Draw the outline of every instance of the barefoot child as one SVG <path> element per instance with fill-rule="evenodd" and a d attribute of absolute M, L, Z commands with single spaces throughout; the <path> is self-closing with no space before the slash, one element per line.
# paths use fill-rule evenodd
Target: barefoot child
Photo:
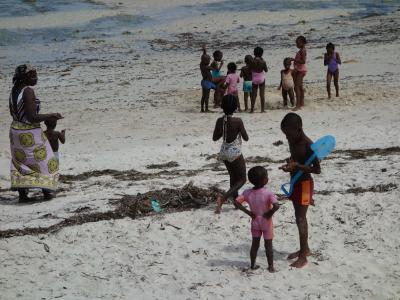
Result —
<path fill-rule="evenodd" d="M 296 54 L 295 58 L 291 60 L 294 62 L 294 82 L 295 86 L 294 86 L 296 97 L 296 105 L 295 110 L 301 109 L 304 105 L 304 93 L 303 80 L 307 72 L 306 61 L 306 55 L 307 57 L 305 45 L 307 44 L 306 38 L 303 36 L 299 36 L 296 40 L 296 45 L 299 50 Z"/>
<path fill-rule="evenodd" d="M 329 100 L 331 97 L 331 81 L 333 76 L 334 78 L 334 84 L 336 92 L 336 97 L 339 97 L 339 87 L 338 83 L 339 75 L 339 71 L 338 64 L 341 64 L 341 60 L 339 54 L 340 53 L 335 52 L 335 48 L 334 44 L 330 43 L 328 43 L 326 47 L 327 53 L 325 53 L 324 58 L 324 66 L 328 66 L 327 73 L 326 82 L 327 80 L 327 90 Z"/>
<path fill-rule="evenodd" d="M 313 205 L 313 191 L 314 185 L 311 173 L 320 174 L 320 167 L 319 160 L 316 158 L 310 166 L 305 166 L 304 162 L 311 156 L 313 152 L 310 147 L 313 142 L 307 137 L 303 131 L 302 124 L 302 120 L 300 116 L 294 113 L 288 113 L 283 119 L 281 123 L 281 129 L 287 138 L 289 145 L 291 157 L 287 160 L 287 164 L 280 167 L 284 172 L 289 172 L 292 178 L 300 169 L 304 173 L 295 184 L 293 192 L 289 198 L 292 201 L 295 212 L 296 222 L 298 228 L 300 243 L 300 250 L 289 255 L 288 259 L 298 258 L 295 262 L 290 265 L 293 267 L 300 268 L 307 264 L 307 256 L 311 255 L 308 243 L 308 227 L 306 215 L 309 205 Z"/>
<path fill-rule="evenodd" d="M 227 67 L 228 67 L 228 73 L 225 80 L 224 88 L 228 88 L 227 93 L 228 95 L 232 95 L 236 97 L 238 110 L 239 112 L 241 111 L 240 106 L 240 104 L 238 96 L 238 90 L 237 86 L 240 81 L 240 79 L 236 72 L 237 68 L 236 64 L 234 62 L 230 62 Z"/>
<path fill-rule="evenodd" d="M 201 112 L 209 112 L 208 106 L 209 102 L 209 100 L 210 90 L 213 89 L 217 91 L 221 82 L 219 79 L 213 79 L 211 73 L 212 68 L 210 67 L 210 63 L 211 57 L 206 53 L 206 49 L 207 48 L 203 47 L 203 53 L 201 57 L 200 70 L 201 70 L 202 78 L 201 84 L 202 88 L 201 108 Z"/>
<path fill-rule="evenodd" d="M 261 112 L 265 112 L 265 73 L 268 72 L 267 64 L 262 57 L 263 53 L 263 49 L 260 47 L 256 47 L 254 50 L 254 58 L 252 64 L 252 91 L 253 89 L 251 100 L 251 113 L 253 113 L 258 90 L 261 92 L 259 92 L 261 103 Z"/>
<path fill-rule="evenodd" d="M 55 130 L 57 123 L 58 122 L 54 119 L 50 120 L 45 120 L 45 124 L 47 128 L 48 129 L 44 132 L 50 144 L 56 158 L 59 160 L 59 151 L 58 153 L 59 147 L 59 140 L 63 145 L 65 142 L 65 129 L 60 132 Z"/>
<path fill-rule="evenodd" d="M 252 88 L 252 77 L 251 66 L 253 59 L 254 58 L 250 55 L 246 55 L 244 60 L 246 64 L 246 66 L 242 67 L 240 75 L 243 79 L 243 86 L 245 111 L 249 110 L 248 109 L 248 101 L 249 95 L 251 98 Z"/>
<path fill-rule="evenodd" d="M 213 62 L 211 63 L 212 77 L 214 82 L 221 82 L 223 85 L 224 79 L 225 81 L 225 76 L 222 75 L 221 69 L 224 63 L 223 58 L 223 54 L 220 50 L 216 50 L 213 54 Z M 221 105 L 221 99 L 223 95 L 223 90 L 217 89 L 216 88 L 214 95 L 214 107 L 220 107 Z"/>
<path fill-rule="evenodd" d="M 290 101 L 292 108 L 294 105 L 294 89 L 293 70 L 289 67 L 291 67 L 291 59 L 289 58 L 285 58 L 283 62 L 284 68 L 281 72 L 281 78 L 280 85 L 278 88 L 278 90 L 282 88 L 282 92 L 283 102 L 284 108 L 286 108 L 288 104 L 288 96 L 289 94 Z"/>
<path fill-rule="evenodd" d="M 275 272 L 273 264 L 273 248 L 272 244 L 273 234 L 273 227 L 272 216 L 279 208 L 278 202 L 274 194 L 269 191 L 264 187 L 268 182 L 268 174 L 266 169 L 260 166 L 257 166 L 250 169 L 248 173 L 248 179 L 254 186 L 253 188 L 245 190 L 242 195 L 238 197 L 234 203 L 235 206 L 247 214 L 252 218 L 251 226 L 252 242 L 250 253 L 251 265 L 251 269 L 256 269 L 260 267 L 255 265 L 257 254 L 259 248 L 261 236 L 264 238 L 264 243 L 268 264 L 268 268 L 269 272 Z M 247 202 L 250 208 L 250 211 L 245 208 L 242 204 L 243 202 Z"/>
<path fill-rule="evenodd" d="M 219 155 L 219 159 L 223 161 L 228 171 L 230 178 L 230 188 L 224 195 L 217 198 L 217 206 L 215 210 L 215 213 L 219 214 L 223 203 L 229 198 L 233 196 L 235 200 L 238 195 L 238 190 L 243 186 L 246 181 L 246 170 L 245 161 L 241 151 L 241 137 L 246 141 L 249 139 L 243 123 L 240 118 L 235 118 L 232 116 L 237 107 L 236 97 L 232 95 L 225 95 L 222 100 L 222 108 L 225 115 L 217 120 L 213 135 L 213 140 L 216 141 L 222 137 L 223 141 Z"/>

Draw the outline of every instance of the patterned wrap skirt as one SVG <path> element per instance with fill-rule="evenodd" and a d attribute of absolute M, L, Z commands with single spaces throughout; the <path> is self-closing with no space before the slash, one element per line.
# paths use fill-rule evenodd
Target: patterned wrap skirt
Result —
<path fill-rule="evenodd" d="M 50 190 L 56 190 L 58 181 L 58 175 L 59 165 L 58 160 L 55 156 L 45 134 L 39 124 L 29 124 L 13 121 L 10 128 L 11 165 L 10 167 L 11 179 L 11 189 L 15 190 L 21 188 L 38 188 Z"/>

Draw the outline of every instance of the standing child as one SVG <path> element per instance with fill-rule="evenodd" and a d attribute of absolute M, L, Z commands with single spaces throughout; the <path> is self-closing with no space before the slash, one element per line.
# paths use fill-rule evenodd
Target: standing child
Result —
<path fill-rule="evenodd" d="M 290 101 L 292 108 L 294 105 L 294 89 L 293 70 L 289 67 L 291 67 L 291 58 L 285 58 L 283 62 L 284 68 L 281 72 L 281 78 L 280 85 L 278 88 L 278 90 L 282 88 L 283 105 L 286 108 L 288 104 L 288 96 L 289 94 Z"/>
<path fill-rule="evenodd" d="M 336 97 L 339 97 L 339 87 L 338 83 L 339 77 L 339 71 L 338 64 L 341 64 L 341 60 L 339 54 L 340 53 L 335 52 L 335 48 L 334 44 L 330 43 L 328 43 L 326 47 L 327 53 L 325 53 L 324 58 L 324 66 L 328 66 L 326 79 L 327 81 L 327 90 L 329 100 L 331 97 L 331 85 L 332 75 L 334 78 L 334 84 L 336 92 Z"/>
<path fill-rule="evenodd" d="M 219 82 L 223 83 L 226 77 L 222 75 L 221 69 L 224 63 L 223 58 L 223 54 L 220 50 L 216 50 L 213 54 L 213 62 L 211 63 L 212 77 L 214 82 Z M 223 90 L 219 89 L 216 89 L 214 95 L 214 107 L 220 107 L 221 105 L 221 99 L 223 95 Z"/>
<path fill-rule="evenodd" d="M 228 73 L 226 77 L 224 87 L 226 88 L 227 86 L 228 90 L 227 93 L 228 95 L 232 95 L 236 97 L 238 110 L 239 112 L 241 111 L 240 106 L 240 104 L 238 96 L 238 90 L 237 86 L 240 81 L 240 79 L 236 72 L 237 68 L 236 64 L 234 62 L 230 62 L 227 67 L 228 69 Z"/>
<path fill-rule="evenodd" d="M 223 141 L 219 155 L 219 159 L 223 161 L 228 171 L 230 178 L 230 188 L 224 195 L 217 198 L 217 206 L 215 210 L 215 213 L 219 214 L 223 204 L 228 198 L 232 197 L 236 198 L 238 195 L 238 190 L 243 186 L 246 181 L 246 167 L 244 158 L 241 151 L 241 140 L 242 136 L 245 141 L 249 139 L 242 120 L 239 118 L 235 118 L 232 116 L 237 108 L 237 104 L 236 97 L 232 95 L 225 95 L 222 100 L 222 108 L 225 115 L 217 120 L 213 135 L 213 140 L 216 141 L 222 137 Z"/>
<path fill-rule="evenodd" d="M 294 186 L 293 192 L 289 198 L 292 201 L 295 212 L 296 222 L 298 228 L 300 244 L 300 250 L 289 255 L 288 259 L 298 258 L 295 262 L 290 265 L 293 267 L 300 268 L 307 264 L 307 256 L 311 255 L 308 243 L 308 227 L 306 215 L 309 205 L 313 205 L 313 198 L 312 200 L 314 185 L 311 173 L 318 174 L 321 172 L 318 158 L 315 159 L 310 166 L 304 165 L 305 161 L 313 154 L 311 147 L 312 142 L 305 134 L 302 127 L 302 120 L 300 116 L 294 113 L 288 113 L 283 119 L 281 123 L 281 129 L 286 136 L 289 143 L 291 157 L 287 160 L 287 164 L 280 167 L 284 172 L 290 172 L 291 179 L 300 169 L 304 173 L 297 181 Z"/>
<path fill-rule="evenodd" d="M 209 112 L 208 108 L 210 91 L 212 89 L 216 90 L 216 93 L 218 89 L 219 91 L 219 85 L 221 84 L 221 80 L 219 79 L 214 79 L 212 76 L 211 72 L 212 68 L 211 69 L 210 63 L 211 57 L 207 54 L 205 46 L 204 48 L 203 46 L 203 53 L 201 57 L 200 68 L 202 76 L 201 86 L 202 86 L 201 108 L 201 112 Z"/>
<path fill-rule="evenodd" d="M 244 101 L 245 109 L 243 110 L 247 111 L 248 109 L 248 101 L 249 95 L 251 98 L 252 88 L 252 78 L 251 65 L 253 61 L 253 57 L 250 55 L 246 55 L 244 60 L 246 64 L 241 70 L 240 77 L 242 77 L 244 81 L 243 83 Z"/>
<path fill-rule="evenodd" d="M 261 103 L 261 112 L 265 112 L 265 73 L 268 72 L 267 64 L 262 57 L 263 53 L 263 49 L 260 47 L 256 47 L 254 50 L 254 58 L 252 64 L 252 89 L 253 91 L 251 95 L 251 113 L 253 113 L 258 90 L 261 92 L 259 92 Z"/>
<path fill-rule="evenodd" d="M 303 80 L 307 72 L 306 61 L 307 54 L 305 46 L 308 42 L 304 36 L 299 36 L 296 40 L 296 45 L 299 50 L 296 54 L 295 58 L 291 60 L 294 62 L 294 86 L 296 97 L 296 105 L 295 110 L 301 109 L 304 105 L 304 93 Z"/>
<path fill-rule="evenodd" d="M 251 226 L 252 242 L 250 253 L 251 265 L 251 269 L 256 269 L 260 266 L 255 265 L 257 254 L 259 248 L 261 236 L 264 238 L 264 243 L 268 264 L 268 268 L 269 272 L 275 272 L 273 264 L 273 247 L 272 243 L 273 235 L 273 227 L 272 216 L 279 208 L 278 202 L 274 194 L 269 191 L 264 187 L 268 182 L 268 174 L 266 169 L 260 166 L 257 166 L 250 169 L 248 173 L 248 179 L 254 186 L 253 188 L 245 190 L 242 195 L 237 198 L 235 202 L 235 206 L 247 214 L 252 218 Z M 250 208 L 250 211 L 245 208 L 242 204 L 243 202 L 247 202 Z"/>
<path fill-rule="evenodd" d="M 53 119 L 49 119 L 44 122 L 47 128 L 48 129 L 44 132 L 48 140 L 56 158 L 59 160 L 59 140 L 63 145 L 65 142 L 65 129 L 60 132 L 55 130 L 57 124 L 57 120 Z"/>

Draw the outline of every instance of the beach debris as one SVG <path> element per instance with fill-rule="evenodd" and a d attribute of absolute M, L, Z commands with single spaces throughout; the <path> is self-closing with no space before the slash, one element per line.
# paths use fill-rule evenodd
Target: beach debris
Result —
<path fill-rule="evenodd" d="M 178 230 L 179 230 L 183 229 L 179 227 L 169 223 L 165 223 L 166 226 L 170 226 Z"/>
<path fill-rule="evenodd" d="M 275 142 L 273 142 L 274 147 L 275 146 L 279 146 L 283 144 L 283 141 L 279 140 Z"/>
<path fill-rule="evenodd" d="M 35 243 L 40 244 L 44 245 L 43 246 L 45 251 L 49 253 L 50 252 L 50 248 L 49 247 L 46 243 L 37 241 L 35 241 Z"/>
<path fill-rule="evenodd" d="M 153 209 L 156 213 L 161 213 L 162 211 L 162 210 L 159 203 L 156 199 L 152 199 L 151 201 L 151 205 Z"/>

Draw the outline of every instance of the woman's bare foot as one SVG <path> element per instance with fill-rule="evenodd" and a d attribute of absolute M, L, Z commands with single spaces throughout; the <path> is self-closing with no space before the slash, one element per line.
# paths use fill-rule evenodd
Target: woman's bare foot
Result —
<path fill-rule="evenodd" d="M 291 267 L 300 268 L 304 267 L 307 263 L 307 258 L 305 257 L 300 256 L 297 260 L 290 265 Z"/>
<path fill-rule="evenodd" d="M 271 273 L 274 273 L 278 271 L 272 266 L 273 267 L 268 267 L 268 271 Z"/>
<path fill-rule="evenodd" d="M 292 111 L 296 111 L 301 110 L 301 107 L 297 107 L 296 105 L 296 107 L 292 109 Z"/>
<path fill-rule="evenodd" d="M 289 254 L 287 258 L 289 260 L 299 257 L 300 251 L 296 251 L 296 252 Z M 307 256 L 311 256 L 312 255 L 311 251 L 308 250 L 305 255 L 307 258 Z"/>
<path fill-rule="evenodd" d="M 260 266 L 258 265 L 253 266 L 249 267 L 253 270 L 256 270 L 260 268 Z"/>
<path fill-rule="evenodd" d="M 217 206 L 215 210 L 215 214 L 219 214 L 221 213 L 221 209 L 223 202 L 224 202 L 222 197 L 220 196 L 218 196 L 217 199 Z"/>

